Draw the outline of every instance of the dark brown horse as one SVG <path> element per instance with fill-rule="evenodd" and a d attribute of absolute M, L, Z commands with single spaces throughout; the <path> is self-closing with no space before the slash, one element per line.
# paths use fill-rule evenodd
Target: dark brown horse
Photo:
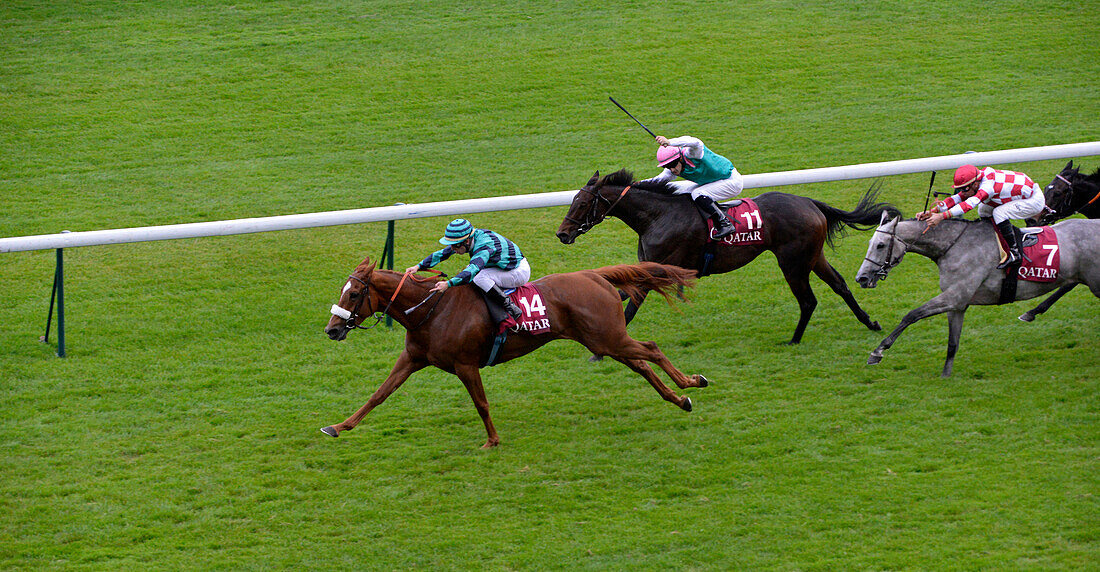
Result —
<path fill-rule="evenodd" d="M 443 295 L 428 296 L 436 279 L 404 279 L 401 273 L 377 269 L 368 257 L 350 276 L 324 332 L 333 340 L 342 340 L 372 314 L 388 315 L 407 329 L 404 349 L 386 380 L 361 408 L 345 421 L 321 430 L 332 437 L 355 427 L 367 414 L 395 391 L 411 374 L 430 365 L 458 376 L 468 391 L 488 433 L 487 448 L 499 444 L 500 439 L 492 423 L 479 369 L 488 361 L 496 330 L 489 318 L 483 298 L 473 287 L 463 286 L 447 289 Z M 693 283 L 694 272 L 672 266 L 644 263 L 549 275 L 534 282 L 539 289 L 552 330 L 539 335 L 511 331 L 497 354 L 496 364 L 520 357 L 555 339 L 575 339 L 595 354 L 616 359 L 644 377 L 664 399 L 689 412 L 693 408 L 690 398 L 678 396 L 657 377 L 646 361 L 659 365 L 679 388 L 704 387 L 709 383 L 702 375 L 687 376 L 672 365 L 654 342 L 640 342 L 628 336 L 619 291 L 640 299 L 643 291 L 656 290 L 671 302 L 670 294 Z"/>
<path fill-rule="evenodd" d="M 809 198 L 772 191 L 754 197 L 764 223 L 764 244 L 715 247 L 710 261 L 703 261 L 708 238 L 708 226 L 687 195 L 671 195 L 671 187 L 635 182 L 630 172 L 621 170 L 601 179 L 598 171 L 576 195 L 557 233 L 562 243 L 568 244 L 610 215 L 619 218 L 639 235 L 638 260 L 669 264 L 698 271 L 702 275 L 730 272 L 747 264 L 765 251 L 773 252 L 788 284 L 800 306 L 800 317 L 790 344 L 798 344 L 818 303 L 808 280 L 811 271 L 828 284 L 846 303 L 859 321 L 874 332 L 881 329 L 857 303 L 843 278 L 826 260 L 823 247 L 841 233 L 844 225 L 862 230 L 874 228 L 884 211 L 897 214 L 897 209 L 887 204 L 874 202 L 878 191 L 877 182 L 862 198 L 854 211 L 846 212 Z M 628 324 L 642 302 L 632 299 L 627 305 L 626 316 Z"/>
<path fill-rule="evenodd" d="M 1042 214 L 1037 221 L 1028 220 L 1028 224 L 1048 225 L 1078 213 L 1090 219 L 1100 218 L 1100 169 L 1090 175 L 1082 174 L 1079 167 L 1073 167 L 1073 161 L 1069 161 L 1063 169 L 1044 190 L 1045 201 L 1050 210 Z"/>

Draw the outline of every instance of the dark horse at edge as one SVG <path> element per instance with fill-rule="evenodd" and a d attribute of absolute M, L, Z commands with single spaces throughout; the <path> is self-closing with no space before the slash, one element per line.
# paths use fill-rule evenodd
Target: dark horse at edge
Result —
<path fill-rule="evenodd" d="M 1033 226 L 1049 225 L 1078 213 L 1090 219 L 1100 218 L 1100 168 L 1090 175 L 1082 174 L 1079 166 L 1074 168 L 1072 159 L 1044 190 L 1045 200 L 1048 208 L 1037 220 L 1027 219 L 1027 224 Z M 1034 308 L 1018 317 L 1022 321 L 1031 322 L 1039 315 L 1046 311 L 1063 296 L 1074 288 L 1077 284 L 1070 284 L 1060 288 Z"/>
<path fill-rule="evenodd" d="M 763 220 L 764 243 L 759 245 L 718 246 L 704 272 L 703 256 L 709 237 L 708 226 L 687 195 L 672 195 L 671 186 L 634 182 L 632 173 L 624 169 L 601 178 L 598 171 L 576 195 L 556 234 L 562 243 L 570 244 L 609 215 L 620 219 L 639 235 L 637 256 L 639 261 L 650 261 L 695 270 L 701 275 L 726 273 L 746 265 L 765 251 L 773 252 L 800 309 L 799 320 L 789 344 L 799 343 L 818 302 L 808 280 L 812 271 L 845 301 L 857 319 L 872 331 L 882 330 L 858 304 L 841 275 L 826 260 L 823 246 L 842 234 L 845 226 L 861 230 L 875 229 L 884 211 L 896 215 L 899 211 L 892 205 L 876 202 L 880 183 L 876 182 L 864 195 L 854 210 L 847 212 L 810 198 L 778 192 L 769 192 L 753 197 Z M 625 314 L 628 324 L 645 299 L 628 302 Z"/>

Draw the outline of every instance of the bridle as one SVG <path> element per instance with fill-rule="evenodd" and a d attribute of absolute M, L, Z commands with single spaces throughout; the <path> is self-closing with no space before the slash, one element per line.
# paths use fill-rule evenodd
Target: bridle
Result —
<path fill-rule="evenodd" d="M 865 256 L 865 261 L 878 266 L 873 271 L 877 280 L 884 281 L 887 277 L 888 271 L 899 263 L 904 255 L 909 250 L 909 245 L 903 240 L 897 237 L 896 224 L 892 232 L 887 232 L 878 228 L 875 229 L 875 233 L 882 233 L 890 236 L 890 241 L 884 261 L 878 262 L 870 259 L 869 256 Z M 904 249 L 900 255 L 893 259 L 895 242 L 900 242 Z"/>
<path fill-rule="evenodd" d="M 1062 202 L 1067 206 L 1073 203 L 1073 191 L 1074 183 L 1059 173 L 1054 178 L 1063 182 L 1066 186 L 1065 191 L 1067 194 Z M 1100 198 L 1100 190 L 1098 193 L 1088 201 L 1066 212 L 1062 218 L 1068 217 L 1093 204 Z M 1054 183 L 1052 182 L 1044 191 L 1049 191 L 1053 190 Z M 1052 213 L 1059 212 L 1051 209 Z"/>
<path fill-rule="evenodd" d="M 358 324 L 366 318 L 360 319 L 360 314 L 364 300 L 367 300 L 367 307 L 369 311 L 374 306 L 371 302 L 371 289 L 368 275 L 367 282 L 353 275 L 350 275 L 349 282 L 353 280 L 362 284 L 364 288 L 365 296 L 360 296 L 354 309 L 350 311 L 342 307 L 337 304 L 333 304 L 330 310 L 332 314 L 345 320 L 345 330 L 360 329 L 370 329 L 377 326 L 381 322 L 385 312 L 374 312 L 370 314 L 376 317 L 375 323 L 365 327 Z"/>
<path fill-rule="evenodd" d="M 367 306 L 368 310 L 372 309 L 370 277 L 365 281 L 353 275 L 349 276 L 349 281 L 354 280 L 363 285 L 366 296 L 360 296 L 354 310 L 347 310 L 337 304 L 333 304 L 330 310 L 332 314 L 345 320 L 345 330 L 349 331 L 355 329 L 371 329 L 380 324 L 383 319 L 388 313 L 406 280 L 411 275 L 406 273 L 402 276 L 401 280 L 387 304 L 382 310 L 376 310 L 370 314 L 375 317 L 375 322 L 368 326 L 359 325 L 360 315 L 364 300 L 367 300 Z M 407 329 L 415 329 L 423 325 L 434 312 L 435 308 L 443 297 L 439 296 L 421 321 L 417 324 Z M 424 300 L 404 311 L 406 315 L 411 313 L 425 303 L 437 293 L 431 292 Z M 446 277 L 444 273 L 431 269 L 426 269 L 439 276 Z"/>
<path fill-rule="evenodd" d="M 632 185 L 627 185 L 613 202 L 601 195 L 601 194 L 586 187 L 579 190 L 577 194 L 584 193 L 592 195 L 593 199 L 589 204 L 589 208 L 585 214 L 585 220 L 581 221 L 568 216 L 564 216 L 564 220 L 574 223 L 577 227 L 577 236 L 583 234 L 604 220 L 609 215 L 611 211 L 623 198 L 627 192 L 631 189 Z M 602 213 L 597 212 L 599 203 L 608 204 L 607 209 Z"/>

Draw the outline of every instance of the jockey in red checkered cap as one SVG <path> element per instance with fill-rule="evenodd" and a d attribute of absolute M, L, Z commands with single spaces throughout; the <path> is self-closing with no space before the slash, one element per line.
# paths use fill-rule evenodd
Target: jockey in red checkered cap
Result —
<path fill-rule="evenodd" d="M 731 199 L 743 191 L 742 176 L 733 166 L 731 161 L 707 148 L 698 138 L 687 136 L 670 139 L 657 135 L 656 140 L 660 147 L 657 152 L 658 165 L 664 169 L 658 176 L 640 182 L 667 183 L 674 189 L 673 194 L 690 194 L 694 203 L 704 216 L 713 219 L 715 231 L 712 237 L 717 241 L 735 232 L 735 228 L 716 202 Z M 686 180 L 673 181 L 678 176 Z"/>
<path fill-rule="evenodd" d="M 995 225 L 1009 247 L 1006 260 L 996 267 L 1000 269 L 1020 263 L 1022 255 L 1013 231 L 1011 219 L 1024 219 L 1039 216 L 1045 205 L 1045 198 L 1040 187 L 1025 174 L 1006 170 L 998 170 L 987 167 L 980 169 L 972 165 L 963 165 L 957 169 L 952 184 L 957 193 L 938 203 L 931 210 L 916 214 L 917 220 L 927 220 L 929 229 L 947 218 L 959 217 L 976 206 L 980 218 L 992 218 Z"/>

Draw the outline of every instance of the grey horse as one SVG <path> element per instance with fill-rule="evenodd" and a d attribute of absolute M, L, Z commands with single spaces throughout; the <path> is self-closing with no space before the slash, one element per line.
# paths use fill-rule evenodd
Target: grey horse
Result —
<path fill-rule="evenodd" d="M 970 305 L 998 305 L 1005 272 L 995 269 L 1000 254 L 995 229 L 989 224 L 979 221 L 947 220 L 926 231 L 927 222 L 892 218 L 884 214 L 869 242 L 869 249 L 855 279 L 862 288 L 873 288 L 910 251 L 928 257 L 938 265 L 940 279 L 940 294 L 905 315 L 900 323 L 869 356 L 868 364 L 877 364 L 903 331 L 915 321 L 947 312 L 949 329 L 947 355 L 942 377 L 950 377 L 961 334 L 964 314 Z M 1023 300 L 1036 297 L 1057 288 L 1080 283 L 1086 284 L 1095 296 L 1100 297 L 1100 220 L 1072 219 L 1054 225 L 1060 248 L 1060 267 L 1058 279 L 1048 284 L 1019 280 L 1016 300 Z"/>

